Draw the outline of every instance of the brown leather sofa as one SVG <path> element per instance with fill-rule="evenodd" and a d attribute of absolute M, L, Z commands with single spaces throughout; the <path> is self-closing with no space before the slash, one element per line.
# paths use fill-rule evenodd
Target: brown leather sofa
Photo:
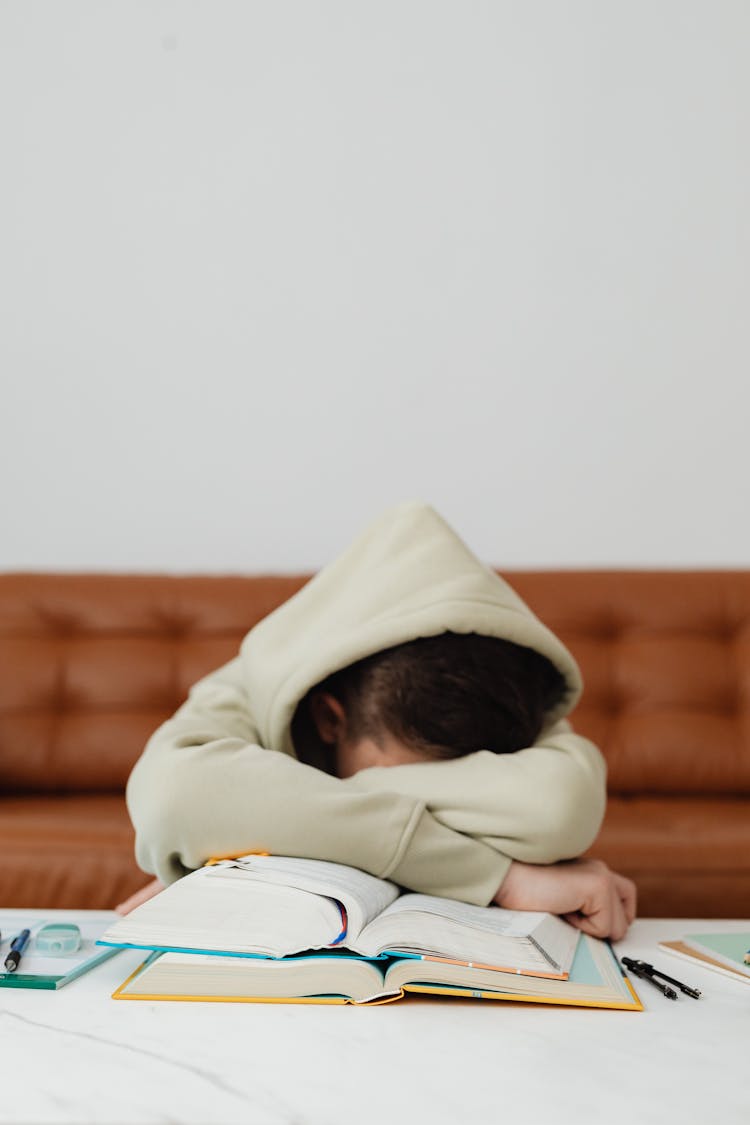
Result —
<path fill-rule="evenodd" d="M 183 702 L 191 684 L 235 655 L 246 631 L 303 585 L 312 575 L 235 576 L 3 573 L 0 584 L 0 906 L 109 908 L 149 881 L 133 861 L 133 835 L 123 797 L 126 777 L 153 730 Z M 640 916 L 750 917 L 750 571 L 601 571 L 503 572 L 503 576 L 570 648 L 581 666 L 586 687 L 572 725 L 602 748 L 609 765 L 609 805 L 603 828 L 590 852 L 638 883 Z"/>

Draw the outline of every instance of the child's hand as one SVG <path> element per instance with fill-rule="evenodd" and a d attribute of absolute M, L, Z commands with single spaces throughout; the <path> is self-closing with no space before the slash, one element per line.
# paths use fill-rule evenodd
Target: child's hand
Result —
<path fill-rule="evenodd" d="M 115 907 L 116 912 L 123 915 L 128 913 L 136 907 L 151 898 L 164 889 L 164 884 L 158 879 L 156 879 Z"/>
<path fill-rule="evenodd" d="M 623 939 L 636 914 L 637 889 L 633 881 L 610 870 L 604 862 L 596 859 L 576 859 L 549 865 L 529 864 L 513 861 L 503 882 L 493 900 L 494 905 L 516 910 L 546 911 L 561 916 L 586 933 L 599 938 L 608 937 L 615 941 Z"/>

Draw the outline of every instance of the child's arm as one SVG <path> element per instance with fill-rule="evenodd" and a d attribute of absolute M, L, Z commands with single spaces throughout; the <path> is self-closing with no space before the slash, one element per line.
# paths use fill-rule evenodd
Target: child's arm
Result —
<path fill-rule="evenodd" d="M 530 865 L 514 861 L 493 900 L 495 904 L 512 910 L 546 911 L 560 915 L 585 932 L 600 938 L 609 937 L 617 942 L 623 938 L 636 915 L 637 903 L 637 888 L 632 880 L 611 870 L 600 860 L 588 858 L 571 860 L 549 865 Z"/>
<path fill-rule="evenodd" d="M 185 703 L 153 733 L 129 778 L 126 791 L 127 806 L 136 831 L 136 858 L 142 869 L 169 883 L 213 857 L 256 850 L 347 863 L 415 890 L 484 905 L 491 900 L 512 862 L 488 842 L 465 835 L 431 813 L 420 795 L 363 789 L 353 778 L 342 780 L 261 745 L 236 658 L 194 684 Z"/>
<path fill-rule="evenodd" d="M 593 742 L 573 732 L 570 723 L 564 718 L 542 732 L 534 745 L 510 754 L 497 754 L 484 749 L 457 759 L 363 769 L 349 780 L 367 792 L 386 791 L 424 799 L 429 809 L 442 824 L 484 842 L 511 859 L 530 863 L 547 864 L 579 856 L 591 845 L 599 832 L 606 806 L 606 760 Z"/>

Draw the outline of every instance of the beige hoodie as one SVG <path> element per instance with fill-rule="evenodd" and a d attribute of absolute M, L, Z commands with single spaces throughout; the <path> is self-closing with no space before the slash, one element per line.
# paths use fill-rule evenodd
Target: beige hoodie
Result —
<path fill-rule="evenodd" d="M 606 805 L 606 764 L 596 745 L 574 733 L 566 719 L 583 690 L 579 670 L 571 655 L 503 579 L 480 561 L 430 505 L 412 500 L 385 511 L 337 558 L 246 634 L 237 656 L 193 685 L 185 703 L 151 736 L 129 779 L 125 798 L 135 829 L 138 865 L 169 883 L 213 857 L 256 850 L 348 863 L 414 890 L 486 906 L 492 899 L 513 860 L 546 864 L 581 855 L 597 837 Z M 342 780 L 297 760 L 289 728 L 298 702 L 323 677 L 387 646 L 448 631 L 497 636 L 534 649 L 548 657 L 566 678 L 568 693 L 549 715 L 535 744 L 510 755 L 481 750 L 459 759 L 365 769 Z"/>

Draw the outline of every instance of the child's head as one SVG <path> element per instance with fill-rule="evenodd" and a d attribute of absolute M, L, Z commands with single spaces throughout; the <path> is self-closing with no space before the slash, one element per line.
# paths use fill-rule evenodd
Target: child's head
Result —
<path fill-rule="evenodd" d="M 546 712 L 560 700 L 566 689 L 564 677 L 549 660 L 531 649 L 501 639 L 472 633 L 448 633 L 417 639 L 387 648 L 337 671 L 310 689 L 298 706 L 292 725 L 292 736 L 299 757 L 343 778 L 367 766 L 457 758 L 481 749 L 507 754 L 532 744 L 540 732 Z"/>

